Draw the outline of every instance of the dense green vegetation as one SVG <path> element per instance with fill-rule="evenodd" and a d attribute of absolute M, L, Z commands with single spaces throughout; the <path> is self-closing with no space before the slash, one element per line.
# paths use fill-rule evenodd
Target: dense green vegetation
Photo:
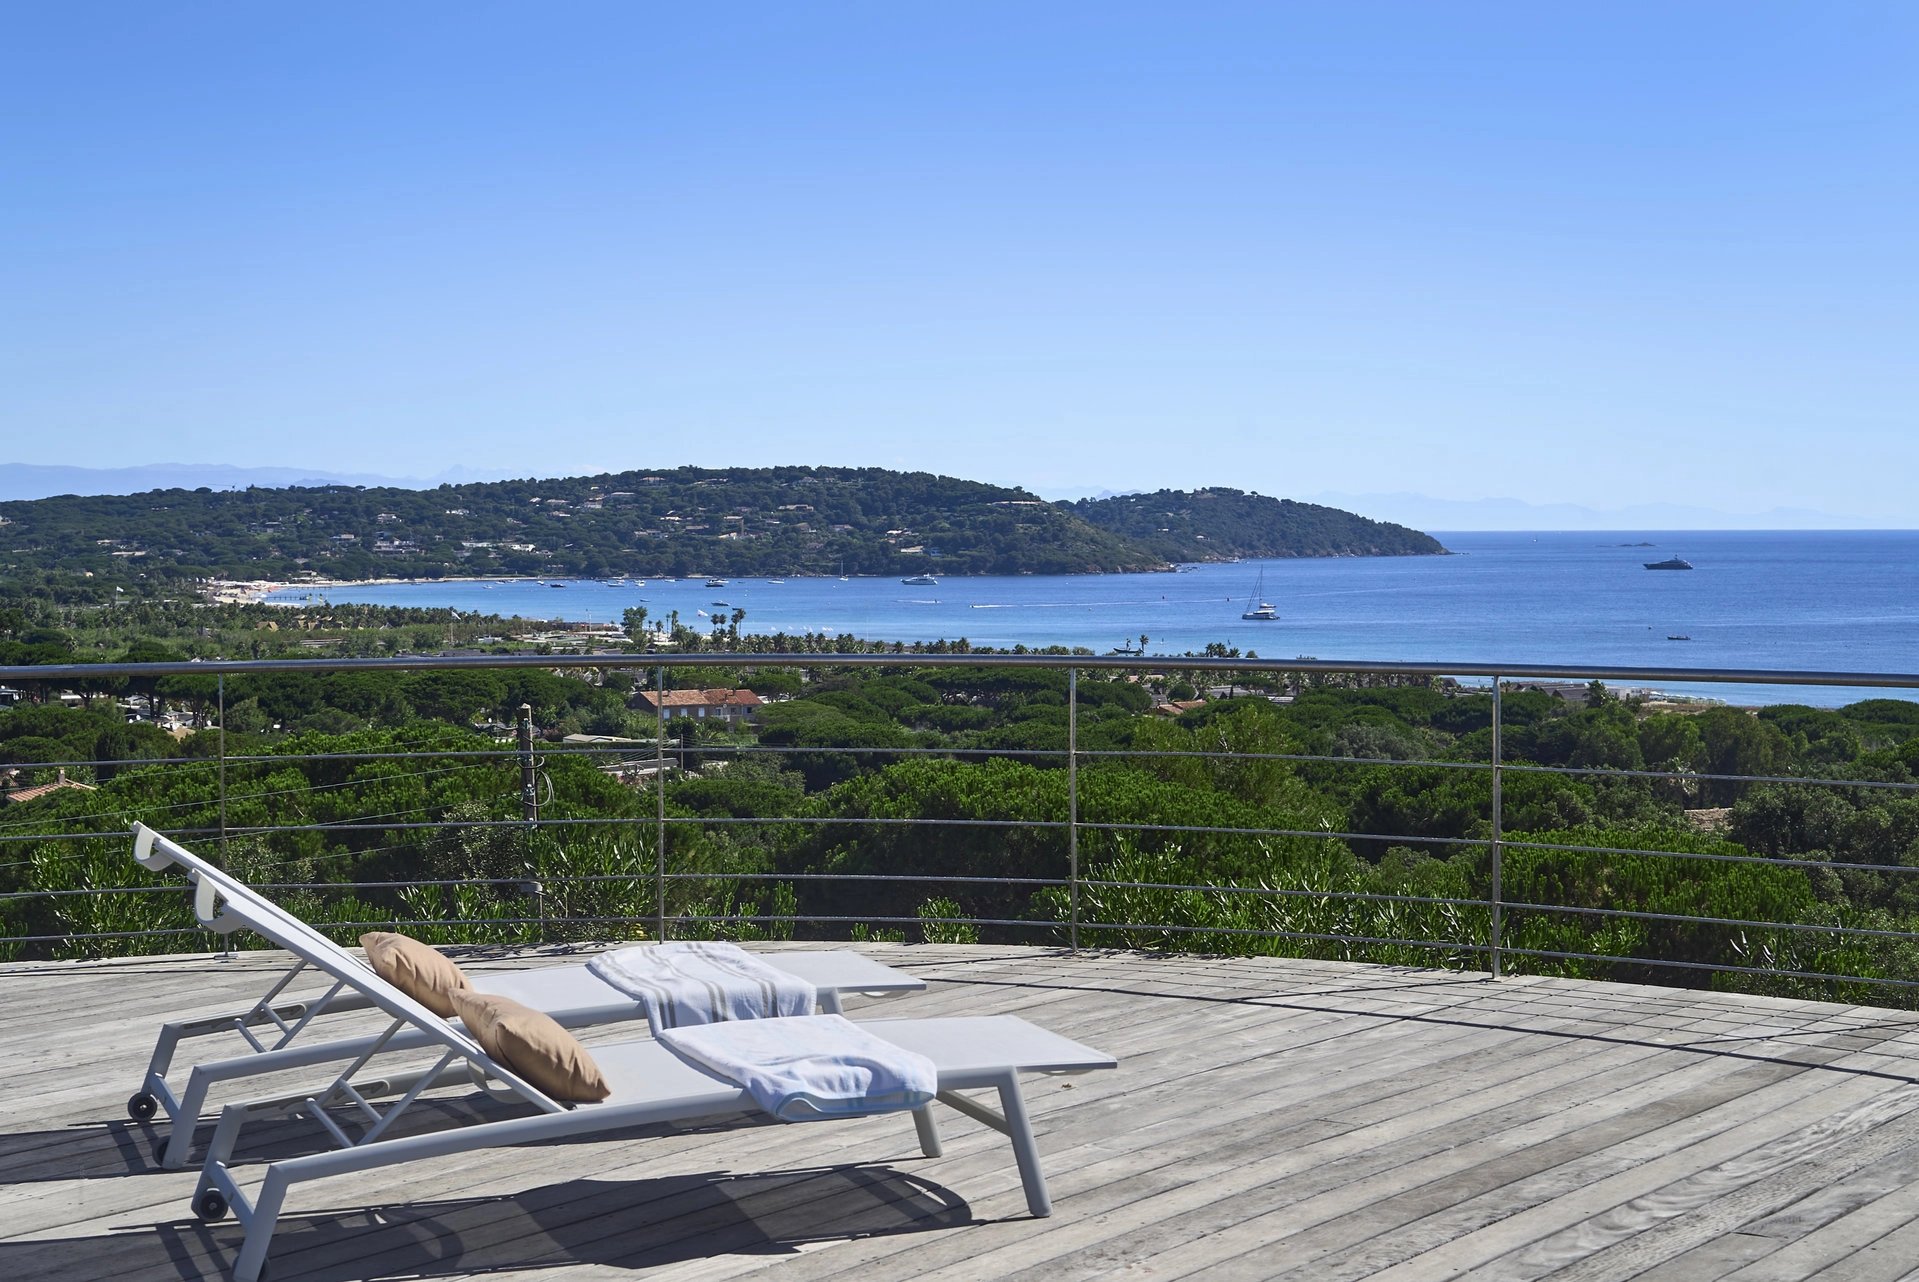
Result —
<path fill-rule="evenodd" d="M 1138 542 L 1167 561 L 1200 561 L 1236 557 L 1253 558 L 1370 555 L 1422 555 L 1443 553 L 1445 549 L 1429 535 L 1398 525 L 1372 520 L 1334 508 L 1267 497 L 1230 488 L 1214 487 L 1192 492 L 1168 491 L 1083 500 L 1067 505 L 1076 514 L 1096 526 Z"/>
<path fill-rule="evenodd" d="M 11 595 L 82 601 L 196 577 L 291 580 L 304 572 L 335 579 L 485 575 L 900 574 L 1044 574 L 1152 570 L 1168 562 L 1242 555 L 1356 555 L 1440 551 L 1426 535 L 1322 508 L 1220 490 L 1153 497 L 1182 507 L 1175 538 L 1116 519 L 1132 501 L 1058 506 L 1019 490 L 928 474 L 879 469 L 792 468 L 701 469 L 443 486 L 430 490 L 348 487 L 165 490 L 130 496 L 78 496 L 0 503 L 0 581 Z"/>
<path fill-rule="evenodd" d="M 1223 654 L 1206 703 L 1175 718 L 1152 709 L 1175 681 L 1080 674 L 1078 770 L 1068 789 L 1066 674 L 1042 669 L 666 669 L 669 686 L 748 685 L 770 698 L 753 729 L 675 722 L 667 746 L 667 905 L 678 933 L 1056 941 L 1073 914 L 1066 818 L 1077 791 L 1080 939 L 1089 943 L 1484 967 L 1491 928 L 1490 695 L 1471 690 L 1227 672 Z M 126 858 L 124 831 L 135 818 L 188 834 L 323 921 L 408 921 L 436 939 L 478 941 L 646 934 L 657 905 L 654 775 L 623 783 L 596 767 L 610 759 L 542 747 L 540 826 L 523 825 L 517 760 L 508 745 L 467 728 L 525 701 L 544 731 L 647 735 L 630 697 L 652 674 L 523 672 L 248 675 L 228 677 L 224 844 L 214 728 L 172 737 L 125 721 L 108 691 L 75 708 L 41 704 L 0 712 L 0 762 L 125 762 L 69 771 L 98 790 L 67 789 L 0 811 L 0 931 L 30 956 L 183 948 L 183 937 L 90 938 L 157 925 L 187 931 L 183 896 L 46 896 L 48 890 L 147 885 Z M 1919 706 L 1873 699 L 1842 709 L 1646 709 L 1593 686 L 1582 703 L 1519 690 L 1506 695 L 1501 864 L 1504 945 L 1510 969 L 1905 1004 L 1904 989 L 1799 978 L 1784 971 L 1919 980 L 1919 953 L 1906 941 L 1866 933 L 1919 927 Z M 1798 775 L 1816 782 L 1758 784 L 1710 775 Z M 194 699 L 192 686 L 151 691 L 162 702 Z M 381 754 L 405 748 L 440 754 L 397 761 Z"/>

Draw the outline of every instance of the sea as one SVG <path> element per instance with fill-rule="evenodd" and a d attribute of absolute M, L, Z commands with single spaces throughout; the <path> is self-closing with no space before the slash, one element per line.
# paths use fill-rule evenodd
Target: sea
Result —
<path fill-rule="evenodd" d="M 1919 531 L 1436 533 L 1451 556 L 1253 560 L 1184 566 L 1174 573 L 943 578 L 935 559 L 923 567 L 938 583 L 912 586 L 895 577 L 732 578 L 723 588 L 706 587 L 706 578 L 453 580 L 285 588 L 266 599 L 294 606 L 316 600 L 454 609 L 529 619 L 619 623 L 628 607 L 644 605 L 655 622 L 673 614 L 701 632 L 740 609 L 744 633 L 850 635 L 884 641 L 966 640 L 975 646 L 1084 647 L 1101 654 L 1145 642 L 1146 654 L 1178 655 L 1219 643 L 1262 657 L 1484 665 L 1543 664 L 1595 669 L 1644 668 L 1912 674 L 1919 688 Z M 1790 702 L 1834 707 L 1869 697 L 1919 698 L 1919 690 L 1649 680 L 1617 684 L 1744 705 Z M 1689 561 L 1693 570 L 1647 570 L 1643 564 L 1675 557 Z M 1277 620 L 1246 620 L 1240 616 L 1263 601 L 1274 606 Z"/>

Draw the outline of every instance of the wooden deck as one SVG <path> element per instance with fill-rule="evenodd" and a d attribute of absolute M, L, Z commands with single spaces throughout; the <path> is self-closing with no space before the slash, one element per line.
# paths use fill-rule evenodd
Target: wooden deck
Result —
<path fill-rule="evenodd" d="M 1885 1010 L 1623 986 L 1321 963 L 989 948 L 874 946 L 867 952 L 926 977 L 931 991 L 885 1005 L 884 1014 L 1015 1013 L 1121 1057 L 1118 1072 L 1030 1080 L 1029 1098 L 1057 1210 L 1047 1221 L 1028 1218 L 1009 1150 L 998 1136 L 947 1112 L 945 1157 L 920 1158 L 909 1121 L 667 1130 L 458 1158 L 296 1189 L 270 1257 L 273 1282 L 370 1278 L 597 1278 L 780 1282 L 997 1279 L 1630 1279 L 1676 1282 L 1919 1277 L 1919 1016 Z M 271 953 L 229 961 L 199 957 L 0 968 L 0 1280 L 224 1277 L 240 1234 L 232 1221 L 203 1226 L 187 1209 L 195 1173 L 154 1170 L 150 1128 L 125 1118 L 159 1022 L 257 996 Z M 303 1142 L 296 1122 L 263 1138 L 292 1152 Z"/>

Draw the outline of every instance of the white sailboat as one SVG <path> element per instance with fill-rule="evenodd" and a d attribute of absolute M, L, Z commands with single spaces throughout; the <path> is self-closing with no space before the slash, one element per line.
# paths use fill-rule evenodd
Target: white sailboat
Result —
<path fill-rule="evenodd" d="M 1242 620 L 1263 621 L 1276 621 L 1280 618 L 1274 605 L 1264 598 L 1263 569 L 1258 576 L 1253 590 L 1248 600 L 1248 609 L 1241 614 Z"/>

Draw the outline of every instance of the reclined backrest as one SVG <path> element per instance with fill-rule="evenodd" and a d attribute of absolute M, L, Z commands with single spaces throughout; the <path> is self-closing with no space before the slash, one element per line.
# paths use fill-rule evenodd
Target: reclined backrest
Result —
<path fill-rule="evenodd" d="M 414 1027 L 546 1111 L 560 1111 L 564 1107 L 491 1057 L 469 1036 L 377 974 L 372 968 L 316 929 L 210 863 L 141 823 L 134 826 L 135 858 L 152 872 L 180 866 L 195 885 L 194 912 L 203 927 L 224 934 L 243 928 L 251 930 L 361 994 L 390 1017 Z"/>

